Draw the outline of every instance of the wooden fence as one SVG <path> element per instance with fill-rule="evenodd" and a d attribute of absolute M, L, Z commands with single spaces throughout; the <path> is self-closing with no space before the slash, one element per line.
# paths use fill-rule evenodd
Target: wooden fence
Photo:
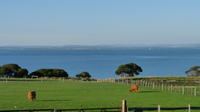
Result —
<path fill-rule="evenodd" d="M 174 93 L 176 93 L 184 95 L 196 96 L 200 96 L 200 88 L 196 86 L 192 86 L 180 85 L 173 84 L 161 82 L 148 80 L 144 80 L 122 79 L 110 79 L 108 80 L 100 80 L 100 82 L 107 82 L 118 83 L 131 84 L 135 84 L 141 86 L 148 87 L 154 89 L 156 89 L 162 91 L 166 91 Z"/>
<path fill-rule="evenodd" d="M 35 109 L 21 110 L 0 110 L 0 112 L 86 112 L 84 111 L 92 112 L 90 111 L 95 112 L 121 112 L 121 107 L 116 107 L 112 108 L 87 108 L 73 109 Z"/>
<path fill-rule="evenodd" d="M 88 108 L 72 109 L 38 109 L 22 110 L 0 110 L 0 112 L 88 112 L 86 111 L 91 112 L 142 112 L 147 111 L 162 112 L 162 110 L 168 111 L 181 110 L 185 110 L 185 112 L 188 111 L 186 112 L 191 112 L 191 110 L 200 110 L 200 107 L 193 107 L 189 105 L 186 107 L 181 107 L 169 108 L 161 107 L 161 105 L 159 105 L 156 107 L 128 107 L 127 104 L 126 100 L 124 100 L 122 101 L 122 105 L 121 107 L 107 108 Z"/>

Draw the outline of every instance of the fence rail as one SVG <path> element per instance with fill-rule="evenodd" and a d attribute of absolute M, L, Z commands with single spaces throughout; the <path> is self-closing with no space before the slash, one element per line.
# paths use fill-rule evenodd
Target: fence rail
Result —
<path fill-rule="evenodd" d="M 111 108 L 87 108 L 73 109 L 35 109 L 21 110 L 0 110 L 0 112 L 68 112 L 77 111 L 78 112 L 91 111 L 106 112 L 121 112 L 121 107 L 115 107 Z"/>
<path fill-rule="evenodd" d="M 172 108 L 168 107 L 170 108 L 164 107 L 159 109 L 161 110 L 160 111 L 164 110 L 168 111 L 173 110 L 188 110 L 188 111 L 189 112 L 189 110 L 196 110 L 200 110 L 200 107 L 189 107 L 191 108 L 185 107 L 176 107 Z M 136 111 L 134 112 L 140 111 L 138 112 L 145 111 L 159 111 L 158 107 L 141 107 L 143 108 L 137 107 L 139 108 L 128 108 L 128 111 Z"/>
<path fill-rule="evenodd" d="M 38 109 L 22 110 L 0 110 L 0 112 L 72 112 L 74 111 L 79 112 L 83 112 L 87 111 L 92 112 L 90 111 L 100 112 L 123 112 L 123 111 L 121 111 L 121 107 L 115 107 L 113 108 L 88 108 L 72 109 Z M 163 107 L 159 108 L 159 106 L 157 107 L 128 107 L 126 111 L 124 111 L 125 112 L 137 112 L 150 111 L 154 111 L 161 112 L 163 110 L 167 111 L 174 110 L 188 110 L 188 112 L 190 112 L 192 110 L 200 110 L 200 107 L 189 107 L 191 106 L 185 107 L 172 107 L 174 108 L 168 107 Z"/>

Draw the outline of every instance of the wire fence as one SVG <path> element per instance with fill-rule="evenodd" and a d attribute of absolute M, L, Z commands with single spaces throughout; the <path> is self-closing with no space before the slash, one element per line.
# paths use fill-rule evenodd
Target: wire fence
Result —
<path fill-rule="evenodd" d="M 173 111 L 178 111 L 180 110 L 186 112 L 191 112 L 191 110 L 200 110 L 200 107 L 193 107 L 189 105 L 185 107 L 161 107 L 161 105 L 159 105 L 156 107 L 128 107 L 126 101 L 127 100 L 123 100 L 122 102 L 122 106 L 121 107 L 107 108 L 88 108 L 72 109 L 37 109 L 21 110 L 0 110 L 0 112 L 143 112 L 152 111 L 156 112 L 169 111 L 169 112 L 171 111 L 175 112 Z"/>
<path fill-rule="evenodd" d="M 144 79 L 108 79 L 104 80 L 99 80 L 99 82 L 108 82 L 117 83 L 130 84 L 134 84 L 136 85 L 150 88 L 162 91 L 167 91 L 169 92 L 176 93 L 184 95 L 196 96 L 200 96 L 200 87 L 196 85 L 195 86 L 189 85 L 182 85 L 178 83 L 169 83 L 161 81 L 148 80 Z"/>

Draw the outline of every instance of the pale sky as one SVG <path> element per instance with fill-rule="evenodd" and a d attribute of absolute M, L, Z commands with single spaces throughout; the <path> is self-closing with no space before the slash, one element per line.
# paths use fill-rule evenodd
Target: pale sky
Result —
<path fill-rule="evenodd" d="M 200 0 L 0 0 L 0 46 L 5 46 L 48 45 L 58 46 L 63 45 L 116 45 L 157 44 L 175 44 L 200 43 Z"/>

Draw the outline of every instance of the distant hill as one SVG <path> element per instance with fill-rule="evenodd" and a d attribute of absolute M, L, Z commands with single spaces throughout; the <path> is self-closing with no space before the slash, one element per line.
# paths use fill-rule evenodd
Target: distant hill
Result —
<path fill-rule="evenodd" d="M 74 45 L 58 46 L 0 46 L 0 49 L 15 50 L 13 49 L 18 50 L 24 50 L 28 49 L 37 50 L 45 50 L 49 49 L 56 50 L 93 50 L 110 49 L 131 49 L 146 48 L 150 49 L 159 48 L 189 48 L 200 49 L 200 44 L 164 44 L 160 45 L 126 45 L 128 46 L 122 45 Z"/>

